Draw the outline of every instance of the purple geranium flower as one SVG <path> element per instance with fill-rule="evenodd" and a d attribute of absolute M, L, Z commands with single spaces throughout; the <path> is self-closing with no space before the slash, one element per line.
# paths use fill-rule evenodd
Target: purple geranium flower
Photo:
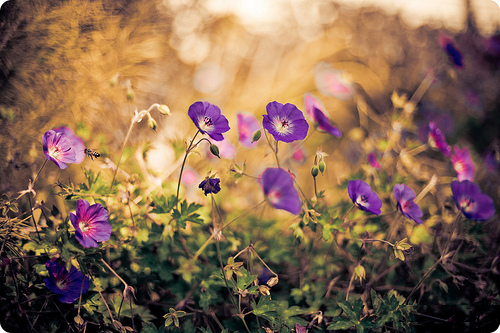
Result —
<path fill-rule="evenodd" d="M 205 195 L 212 193 L 216 194 L 221 190 L 220 183 L 220 179 L 218 178 L 207 178 L 199 184 L 199 188 L 203 190 Z"/>
<path fill-rule="evenodd" d="M 370 165 L 375 168 L 378 169 L 382 168 L 377 160 L 376 154 L 374 152 L 370 152 L 367 156 L 367 159 Z"/>
<path fill-rule="evenodd" d="M 292 176 L 286 171 L 280 168 L 268 168 L 260 175 L 259 182 L 268 201 L 275 208 L 285 210 L 295 215 L 299 214 L 301 210 L 301 202 L 297 190 L 294 188 Z"/>
<path fill-rule="evenodd" d="M 59 127 L 45 132 L 42 138 L 43 144 L 43 150 L 47 159 L 53 161 L 61 169 L 67 168 L 66 163 L 81 163 L 85 156 L 84 152 L 85 148 L 82 140 L 74 134 L 72 130 L 66 127 Z"/>
<path fill-rule="evenodd" d="M 276 141 L 291 142 L 304 139 L 307 135 L 309 126 L 302 113 L 295 105 L 288 103 L 284 105 L 275 101 L 268 103 L 266 109 L 268 114 L 263 116 L 263 127 L 273 136 Z"/>
<path fill-rule="evenodd" d="M 495 210 L 493 201 L 489 196 L 482 193 L 479 187 L 476 183 L 466 180 L 461 182 L 453 181 L 451 185 L 454 200 L 458 209 L 463 213 L 466 218 L 483 221 L 488 219 L 495 214 Z"/>
<path fill-rule="evenodd" d="M 220 109 L 218 107 L 207 102 L 199 102 L 194 103 L 189 107 L 188 114 L 196 126 L 202 134 L 208 134 L 210 138 L 216 141 L 222 141 L 224 138 L 222 133 L 226 132 L 230 129 L 228 121 L 221 113 Z"/>
<path fill-rule="evenodd" d="M 378 196 L 371 188 L 367 183 L 362 181 L 358 179 L 358 180 L 349 181 L 348 186 L 348 192 L 349 196 L 355 205 L 360 209 L 364 211 L 378 215 L 381 213 L 382 202 Z"/>
<path fill-rule="evenodd" d="M 68 272 L 65 265 L 56 263 L 55 258 L 46 262 L 46 267 L 49 273 L 49 277 L 44 279 L 45 286 L 54 293 L 58 295 L 58 300 L 63 303 L 71 303 L 78 299 L 81 291 L 83 294 L 87 292 L 89 288 L 89 279 L 74 267 L 71 267 L 70 271 Z M 83 290 L 82 287 L 82 282 L 83 284 Z"/>
<path fill-rule="evenodd" d="M 98 203 L 91 205 L 85 200 L 79 199 L 76 204 L 76 215 L 71 212 L 69 217 L 72 224 L 75 229 L 75 236 L 83 247 L 98 247 L 98 241 L 106 241 L 110 239 L 112 228 L 108 220 L 109 216 L 108 212 L 102 205 Z"/>
<path fill-rule="evenodd" d="M 449 59 L 455 66 L 459 68 L 463 68 L 463 57 L 461 53 L 455 46 L 452 39 L 448 36 L 444 34 L 440 34 L 439 37 L 439 42 L 444 51 L 446 52 L 449 58 Z"/>
<path fill-rule="evenodd" d="M 459 149 L 457 145 L 454 148 L 454 154 L 451 158 L 454 168 L 457 174 L 458 181 L 468 180 L 473 181 L 475 171 L 475 167 L 470 157 L 469 152 L 467 148 Z"/>
<path fill-rule="evenodd" d="M 422 211 L 416 203 L 414 203 L 415 195 L 414 191 L 410 188 L 403 184 L 396 184 L 393 189 L 393 194 L 397 202 L 397 207 L 405 217 L 414 221 L 418 224 L 423 223 L 420 219 L 423 215 Z"/>
<path fill-rule="evenodd" d="M 260 129 L 260 125 L 257 119 L 253 114 L 243 113 L 237 113 L 237 122 L 239 135 L 239 139 L 241 143 L 244 147 L 251 148 L 255 147 L 258 142 L 252 142 L 253 138 L 253 133 Z"/>
<path fill-rule="evenodd" d="M 434 122 L 430 122 L 429 125 L 429 132 L 428 141 L 431 146 L 431 147 L 439 149 L 445 156 L 450 157 L 451 155 L 451 149 L 449 145 L 447 143 L 445 139 L 444 135 L 439 128 L 437 128 Z"/>
<path fill-rule="evenodd" d="M 313 121 L 317 123 L 319 129 L 329 133 L 339 138 L 341 134 L 340 130 L 336 127 L 332 125 L 329 119 L 325 114 L 325 109 L 319 101 L 311 94 L 304 94 L 304 102 L 306 109 L 307 113 L 311 119 Z"/>

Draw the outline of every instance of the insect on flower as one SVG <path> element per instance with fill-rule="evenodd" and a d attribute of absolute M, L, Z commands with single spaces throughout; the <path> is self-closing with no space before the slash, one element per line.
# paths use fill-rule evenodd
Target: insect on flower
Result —
<path fill-rule="evenodd" d="M 86 155 L 87 156 L 93 160 L 95 158 L 97 158 L 101 156 L 98 152 L 88 148 L 85 148 L 84 152 Z"/>

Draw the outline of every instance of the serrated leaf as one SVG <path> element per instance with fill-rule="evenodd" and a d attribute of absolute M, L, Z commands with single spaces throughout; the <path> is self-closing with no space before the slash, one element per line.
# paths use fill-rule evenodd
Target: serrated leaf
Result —
<path fill-rule="evenodd" d="M 327 327 L 327 330 L 346 330 L 354 326 L 355 326 L 355 324 L 349 320 L 341 317 L 336 317 L 338 318 L 334 318 L 334 322 Z"/>

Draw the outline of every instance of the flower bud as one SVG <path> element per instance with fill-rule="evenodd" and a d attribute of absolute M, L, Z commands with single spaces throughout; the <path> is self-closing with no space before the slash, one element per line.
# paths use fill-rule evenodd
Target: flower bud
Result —
<path fill-rule="evenodd" d="M 366 277 L 366 273 L 365 268 L 361 265 L 358 264 L 355 268 L 355 272 L 356 276 L 360 279 L 361 282 Z"/>
<path fill-rule="evenodd" d="M 276 276 L 274 276 L 268 279 L 270 280 L 267 281 L 267 285 L 270 287 L 272 287 L 276 285 L 279 281 L 278 277 Z"/>
<path fill-rule="evenodd" d="M 164 115 L 171 115 L 171 112 L 168 106 L 163 104 L 158 107 L 159 112 Z"/>
<path fill-rule="evenodd" d="M 319 170 L 318 166 L 314 165 L 311 170 L 311 174 L 314 178 L 319 174 Z"/>
<path fill-rule="evenodd" d="M 155 131 L 156 131 L 157 124 L 155 120 L 151 117 L 149 117 L 148 122 L 148 126 Z"/>
<path fill-rule="evenodd" d="M 260 130 L 257 130 L 257 131 L 253 133 L 252 139 L 252 143 L 259 140 L 261 138 L 261 134 L 262 134 Z"/>
<path fill-rule="evenodd" d="M 214 144 L 210 144 L 210 151 L 212 154 L 220 159 L 219 152 L 219 148 Z"/>
<path fill-rule="evenodd" d="M 326 165 L 324 161 L 320 161 L 320 163 L 318 165 L 319 170 L 323 175 L 326 168 Z"/>

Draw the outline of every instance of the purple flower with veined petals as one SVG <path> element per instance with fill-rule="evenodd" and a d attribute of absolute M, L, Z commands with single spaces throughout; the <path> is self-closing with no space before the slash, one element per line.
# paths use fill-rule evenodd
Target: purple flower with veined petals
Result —
<path fill-rule="evenodd" d="M 216 141 L 222 141 L 224 138 L 222 133 L 226 132 L 230 129 L 228 120 L 221 114 L 221 110 L 216 106 L 207 102 L 199 102 L 194 103 L 189 107 L 188 114 L 196 126 L 202 134 L 208 134 L 210 138 Z"/>
<path fill-rule="evenodd" d="M 102 205 L 98 203 L 91 205 L 85 200 L 79 199 L 76 204 L 76 214 L 70 213 L 69 217 L 72 224 L 75 229 L 75 237 L 83 247 L 89 248 L 90 247 L 98 247 L 98 242 L 106 241 L 110 239 L 112 228 L 108 220 L 109 216 L 108 212 Z"/>
<path fill-rule="evenodd" d="M 301 202 L 297 190 L 294 188 L 292 176 L 286 171 L 280 168 L 267 168 L 261 175 L 259 178 L 259 182 L 268 201 L 274 208 L 285 210 L 295 215 L 299 214 L 301 210 Z"/>
<path fill-rule="evenodd" d="M 341 133 L 339 129 L 331 124 L 330 120 L 325 114 L 324 108 L 320 102 L 311 94 L 304 94 L 304 102 L 306 109 L 307 113 L 311 119 L 313 121 L 317 123 L 319 129 L 329 133 L 337 138 L 341 137 Z"/>
<path fill-rule="evenodd" d="M 252 148 L 256 146 L 258 142 L 256 141 L 252 143 L 254 131 L 255 132 L 261 128 L 260 124 L 257 119 L 253 114 L 245 113 L 237 113 L 237 123 L 238 127 L 239 139 L 242 145 L 247 148 Z"/>
<path fill-rule="evenodd" d="M 420 219 L 424 214 L 416 203 L 414 203 L 415 195 L 414 191 L 410 188 L 403 184 L 396 184 L 393 189 L 393 194 L 397 202 L 397 207 L 405 217 L 414 221 L 418 224 L 423 223 Z"/>
<path fill-rule="evenodd" d="M 68 167 L 65 163 L 81 163 L 85 156 L 84 152 L 85 148 L 82 140 L 74 134 L 72 130 L 66 127 L 59 127 L 45 132 L 42 138 L 44 153 L 47 159 L 53 161 L 60 169 L 64 169 Z"/>
<path fill-rule="evenodd" d="M 370 165 L 375 168 L 378 169 L 382 168 L 377 160 L 376 154 L 374 152 L 370 152 L 367 156 L 367 159 Z"/>
<path fill-rule="evenodd" d="M 489 219 L 495 214 L 495 210 L 493 201 L 489 196 L 482 193 L 479 186 L 475 183 L 467 180 L 461 182 L 453 181 L 451 185 L 454 200 L 458 209 L 462 212 L 464 216 L 470 219 L 483 221 Z"/>
<path fill-rule="evenodd" d="M 45 286 L 54 293 L 58 295 L 58 300 L 63 303 L 72 303 L 80 297 L 80 293 L 85 294 L 89 288 L 89 279 L 74 267 L 71 267 L 70 271 L 68 272 L 65 265 L 59 264 L 54 259 L 47 261 L 46 266 L 50 276 L 44 279 Z M 82 287 L 82 281 L 83 283 L 83 290 Z"/>
<path fill-rule="evenodd" d="M 444 135 L 439 128 L 437 128 L 434 122 L 430 122 L 429 125 L 428 141 L 431 147 L 439 149 L 445 156 L 450 157 L 451 155 L 451 149 L 449 145 L 447 143 L 445 139 Z"/>
<path fill-rule="evenodd" d="M 367 183 L 358 179 L 359 180 L 355 180 L 349 181 L 348 186 L 348 192 L 349 196 L 355 205 L 360 209 L 367 212 L 378 215 L 381 213 L 382 202 L 378 196 L 371 188 Z"/>
<path fill-rule="evenodd" d="M 304 139 L 307 135 L 309 126 L 302 113 L 295 105 L 288 103 L 284 105 L 275 101 L 268 103 L 266 109 L 268 114 L 263 116 L 263 127 L 273 136 L 276 141 L 291 142 Z"/>
<path fill-rule="evenodd" d="M 470 157 L 469 152 L 467 148 L 459 149 L 457 145 L 454 148 L 454 154 L 451 158 L 454 168 L 457 173 L 457 177 L 458 181 L 468 180 L 473 181 L 475 171 L 475 167 Z"/>
<path fill-rule="evenodd" d="M 199 189 L 200 187 L 204 192 L 205 196 L 210 193 L 212 193 L 216 194 L 221 190 L 220 183 L 220 179 L 218 178 L 206 178 L 206 179 L 202 181 L 199 185 Z"/>

